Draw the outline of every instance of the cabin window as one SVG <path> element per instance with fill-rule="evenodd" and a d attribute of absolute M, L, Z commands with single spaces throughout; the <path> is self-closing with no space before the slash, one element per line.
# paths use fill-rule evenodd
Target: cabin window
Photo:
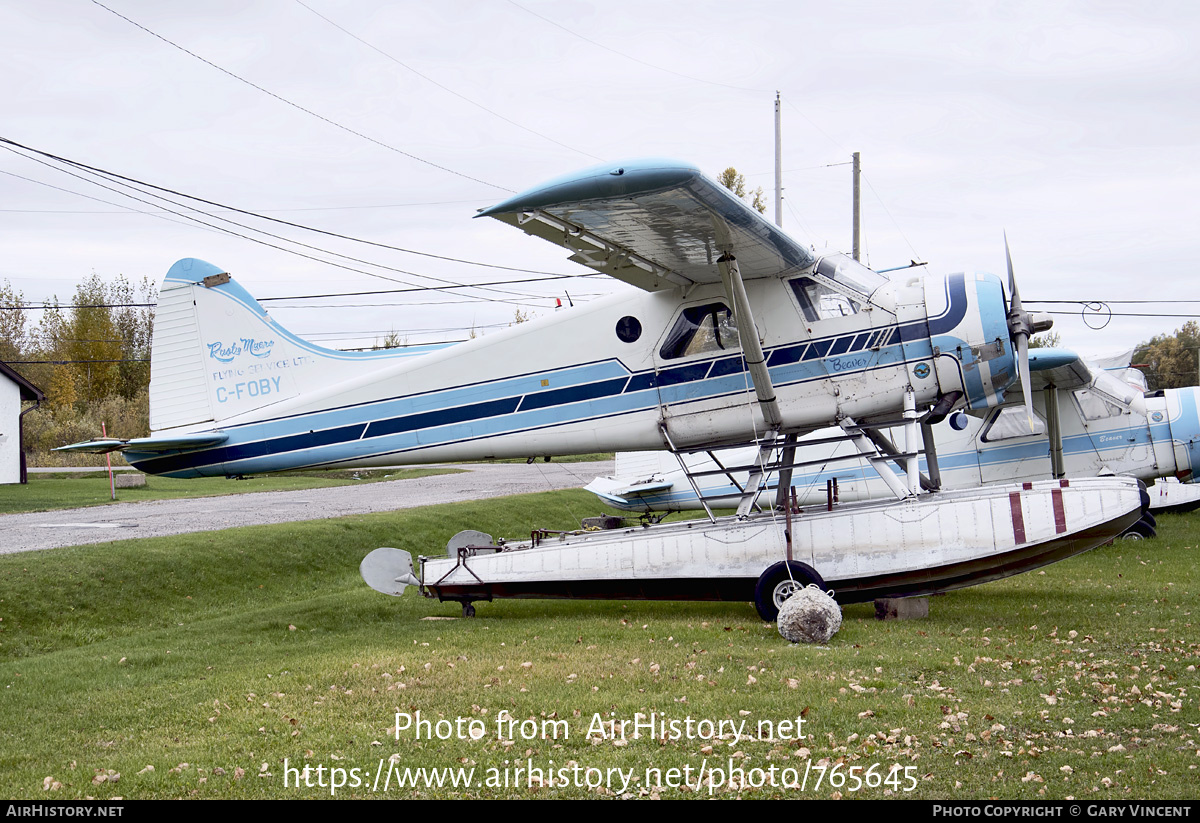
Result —
<path fill-rule="evenodd" d="M 1036 413 L 1032 416 L 1032 428 L 1030 419 L 1024 406 L 1002 408 L 981 436 L 981 440 L 985 442 L 995 442 L 1010 439 L 1044 434 L 1046 430 L 1046 425 Z"/>
<path fill-rule="evenodd" d="M 685 308 L 669 333 L 660 351 L 660 356 L 665 360 L 680 358 L 709 352 L 734 351 L 740 349 L 735 316 L 723 302 Z"/>
<path fill-rule="evenodd" d="M 801 277 L 790 282 L 805 318 L 810 322 L 852 315 L 858 312 L 861 307 L 860 303 L 818 281 L 808 277 Z"/>
<path fill-rule="evenodd" d="M 619 319 L 615 328 L 616 336 L 623 342 L 628 343 L 632 343 L 636 341 L 640 338 L 642 331 L 642 327 L 640 321 L 636 318 L 632 316 L 625 316 Z"/>
<path fill-rule="evenodd" d="M 1083 389 L 1073 392 L 1085 421 L 1091 421 L 1120 416 L 1124 410 L 1119 406 L 1112 402 L 1096 391 L 1089 389 Z"/>

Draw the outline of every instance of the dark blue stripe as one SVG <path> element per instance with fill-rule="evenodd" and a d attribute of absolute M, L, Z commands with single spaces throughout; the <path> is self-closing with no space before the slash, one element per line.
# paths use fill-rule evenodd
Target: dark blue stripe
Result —
<path fill-rule="evenodd" d="M 594 399 L 621 393 L 630 378 L 618 378 L 612 380 L 604 381 L 526 395 L 516 411 L 526 411 Z"/>
<path fill-rule="evenodd" d="M 393 418 L 386 420 L 370 422 L 365 438 L 372 438 L 393 434 L 509 414 L 516 411 L 520 398 L 503 398 L 503 399 Z"/>
<path fill-rule="evenodd" d="M 826 355 L 828 357 L 839 355 L 847 351 L 854 338 L 850 336 L 838 338 L 832 345 Z"/>
<path fill-rule="evenodd" d="M 634 375 L 630 378 L 624 392 L 629 393 L 655 388 L 657 384 L 656 377 L 658 376 L 653 371 Z"/>
<path fill-rule="evenodd" d="M 818 359 L 823 359 L 834 341 L 831 339 L 827 340 L 818 341 L 811 343 L 808 350 L 802 358 L 806 361 Z"/>
<path fill-rule="evenodd" d="M 739 355 L 715 361 L 713 364 L 709 374 L 709 379 L 735 374 L 739 374 L 744 371 L 744 367 L 742 359 Z"/>
<path fill-rule="evenodd" d="M 798 345 L 785 347 L 773 350 L 768 357 L 768 364 L 770 367 L 788 365 L 801 361 L 808 343 Z"/>
<path fill-rule="evenodd" d="M 968 305 L 965 282 L 965 274 L 954 274 L 947 279 L 949 298 L 949 305 L 945 313 L 937 317 L 929 319 L 928 326 L 929 336 L 945 333 L 953 330 L 965 317 Z"/>
<path fill-rule="evenodd" d="M 662 387 L 704 379 L 708 372 L 710 363 L 700 363 L 659 371 L 657 384 Z"/>
<path fill-rule="evenodd" d="M 330 445 L 357 440 L 362 436 L 367 424 L 360 423 L 331 429 L 298 434 L 250 443 L 214 449 L 204 453 L 205 466 L 235 460 L 267 456 L 278 453 Z M 196 452 L 161 457 L 139 462 L 143 472 L 159 474 L 196 467 Z"/>

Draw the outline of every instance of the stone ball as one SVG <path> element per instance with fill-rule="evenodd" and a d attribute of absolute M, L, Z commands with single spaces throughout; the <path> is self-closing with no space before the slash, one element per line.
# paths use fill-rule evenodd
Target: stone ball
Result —
<path fill-rule="evenodd" d="M 797 592 L 785 601 L 780 608 L 777 620 L 778 631 L 789 642 L 826 644 L 840 628 L 842 621 L 842 611 L 835 599 L 815 585 L 810 585 Z"/>

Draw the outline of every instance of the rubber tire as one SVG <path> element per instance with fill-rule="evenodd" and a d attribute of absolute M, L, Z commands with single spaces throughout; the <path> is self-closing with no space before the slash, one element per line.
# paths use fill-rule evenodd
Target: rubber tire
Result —
<path fill-rule="evenodd" d="M 1127 529 L 1121 536 L 1121 540 L 1136 540 L 1151 539 L 1156 537 L 1156 530 L 1152 527 L 1144 520 L 1139 520 Z"/>
<path fill-rule="evenodd" d="M 1156 532 L 1157 530 L 1157 522 L 1154 514 L 1150 511 L 1145 511 L 1139 521 L 1146 523 Z"/>
<path fill-rule="evenodd" d="M 778 618 L 779 605 L 798 588 L 814 583 L 824 591 L 826 587 L 825 582 L 818 572 L 809 565 L 796 561 L 781 561 L 767 568 L 759 578 L 755 587 L 754 602 L 758 615 L 766 622 L 773 622 Z M 793 589 L 783 595 L 785 588 Z M 797 585 L 792 587 L 792 580 Z"/>

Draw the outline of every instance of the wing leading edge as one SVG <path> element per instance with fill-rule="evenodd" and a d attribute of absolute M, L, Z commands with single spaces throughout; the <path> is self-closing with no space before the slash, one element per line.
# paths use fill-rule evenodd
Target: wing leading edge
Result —
<path fill-rule="evenodd" d="M 595 167 L 547 182 L 480 212 L 478 216 L 490 216 L 573 251 L 572 260 L 648 291 L 720 282 L 716 262 L 723 252 L 731 252 L 737 259 L 744 279 L 776 276 L 811 266 L 816 260 L 811 251 L 782 232 L 721 185 L 704 176 L 696 167 L 669 160 L 641 160 Z"/>

